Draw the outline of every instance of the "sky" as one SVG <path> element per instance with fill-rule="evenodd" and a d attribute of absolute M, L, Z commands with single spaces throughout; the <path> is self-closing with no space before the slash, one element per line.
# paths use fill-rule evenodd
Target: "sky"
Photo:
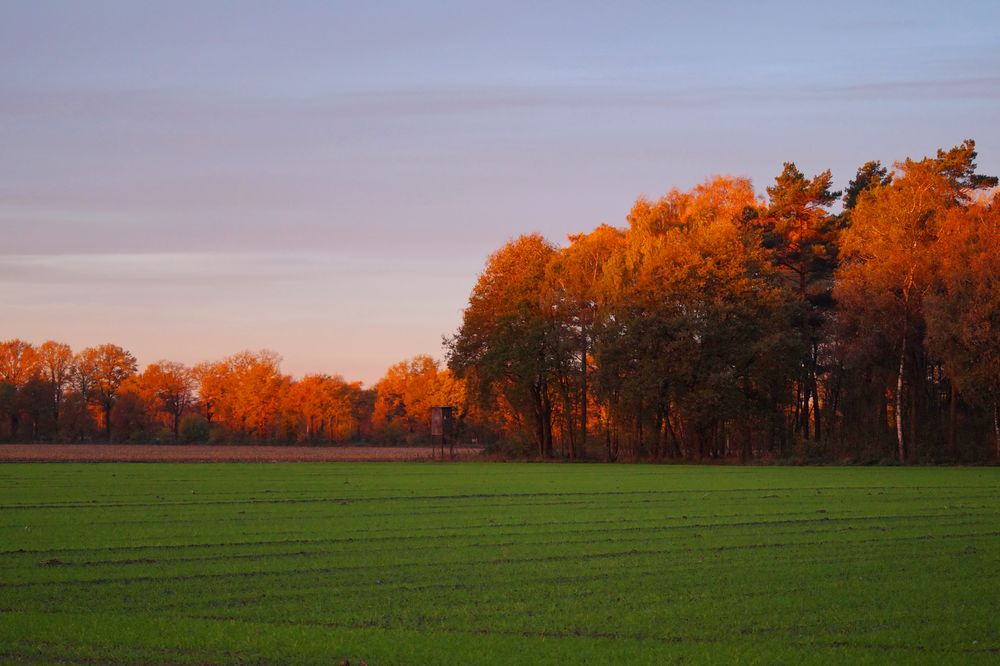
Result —
<path fill-rule="evenodd" d="M 838 187 L 846 184 L 864 161 L 918 158 L 973 137 L 982 173 L 1000 174 L 1000 2 L 589 2 L 184 2 L 0 0 L 0 339 L 61 340 L 76 349 L 111 341 L 132 351 L 143 365 L 163 358 L 192 363 L 264 347 L 281 353 L 288 374 L 334 373 L 372 385 L 392 363 L 423 353 L 442 358 L 442 337 L 456 331 L 471 289 L 489 254 L 511 238 L 538 230 L 554 242 L 604 223 L 622 226 L 635 198 L 688 188 L 715 174 L 749 176 L 761 194 L 787 160 L 809 175 L 831 168 Z"/>

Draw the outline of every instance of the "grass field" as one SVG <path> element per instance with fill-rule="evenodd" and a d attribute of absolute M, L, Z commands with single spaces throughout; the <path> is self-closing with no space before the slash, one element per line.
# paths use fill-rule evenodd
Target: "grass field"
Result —
<path fill-rule="evenodd" d="M 0 466 L 0 663 L 304 663 L 433 664 L 602 663 L 996 663 L 1000 658 L 1000 468 L 815 468 L 504 464 L 339 463 L 335 464 L 9 464 Z"/>

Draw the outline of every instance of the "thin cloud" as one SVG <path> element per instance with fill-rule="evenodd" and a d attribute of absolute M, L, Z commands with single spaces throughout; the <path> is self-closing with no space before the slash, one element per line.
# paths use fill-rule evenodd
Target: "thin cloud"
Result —
<path fill-rule="evenodd" d="M 132 284 L 198 285 L 210 281 L 218 286 L 229 284 L 248 287 L 257 284 L 280 284 L 311 283 L 318 277 L 366 276 L 405 277 L 418 268 L 428 277 L 467 276 L 465 271 L 447 267 L 429 267 L 416 260 L 407 263 L 373 264 L 369 259 L 326 253 L 294 252 L 191 252 L 161 253 L 135 252 L 137 253 L 0 255 L 0 284 L 77 285 L 86 282 L 92 285 L 120 285 L 125 281 Z"/>
<path fill-rule="evenodd" d="M 749 82 L 679 86 L 663 80 L 625 85 L 595 81 L 572 85 L 430 87 L 338 92 L 308 96 L 250 96 L 195 90 L 145 90 L 131 89 L 86 91 L 6 89 L 0 92 L 0 116 L 23 119 L 59 116 L 85 117 L 100 113 L 154 120 L 165 117 L 184 117 L 190 121 L 272 121 L 291 116 L 322 119 L 454 114 L 475 114 L 522 110 L 526 111 L 645 107 L 662 109 L 710 106 L 729 103 L 773 103 L 776 98 L 787 101 L 801 101 L 905 99 L 942 94 L 954 99 L 1000 99 L 1000 76 L 985 75 L 958 79 L 937 78 L 870 81 L 797 86 L 787 84 L 758 86 Z"/>

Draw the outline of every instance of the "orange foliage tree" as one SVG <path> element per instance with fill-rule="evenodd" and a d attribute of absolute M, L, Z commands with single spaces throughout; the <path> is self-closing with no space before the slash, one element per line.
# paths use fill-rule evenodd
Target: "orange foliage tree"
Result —
<path fill-rule="evenodd" d="M 838 271 L 835 291 L 841 319 L 855 322 L 851 329 L 865 332 L 874 344 L 879 344 L 895 361 L 895 380 L 893 406 L 896 440 L 896 454 L 899 460 L 915 459 L 919 456 L 918 414 L 927 408 L 927 374 L 934 362 L 925 343 L 927 328 L 925 300 L 936 282 L 942 257 L 948 255 L 941 235 L 950 216 L 965 217 L 963 210 L 974 190 L 997 182 L 975 173 L 974 143 L 968 142 L 949 151 L 939 151 L 936 157 L 897 163 L 898 173 L 890 183 L 870 189 L 860 196 L 842 240 L 843 263 Z"/>
<path fill-rule="evenodd" d="M 75 362 L 77 387 L 85 400 L 99 409 L 107 441 L 111 441 L 112 422 L 111 415 L 122 384 L 137 372 L 137 361 L 131 353 L 116 345 L 108 343 L 82 350 L 76 357 Z"/>
<path fill-rule="evenodd" d="M 146 397 L 146 401 L 155 413 L 167 417 L 173 441 L 178 441 L 180 437 L 180 427 L 182 416 L 192 408 L 195 401 L 196 378 L 192 370 L 180 363 L 162 360 L 146 367 L 138 378 L 138 383 Z"/>
<path fill-rule="evenodd" d="M 215 363 L 201 364 L 195 370 L 199 383 L 199 398 L 207 412 L 209 421 L 224 429 L 228 437 L 243 440 L 255 437 L 262 440 L 272 439 L 277 435 L 282 404 L 291 382 L 290 378 L 280 373 L 280 356 L 268 349 L 255 352 L 246 351 L 235 354 Z"/>
<path fill-rule="evenodd" d="M 465 416 L 465 397 L 464 382 L 454 376 L 452 372 L 427 355 L 419 355 L 409 360 L 400 362 L 390 367 L 384 376 L 375 386 L 376 398 L 372 420 L 376 435 L 386 440 L 427 441 L 430 435 L 430 408 L 436 406 L 452 406 L 454 418 L 460 423 Z"/>
<path fill-rule="evenodd" d="M 620 230 L 604 224 L 587 234 L 570 235 L 568 247 L 559 250 L 547 264 L 543 294 L 543 303 L 552 313 L 555 329 L 554 339 L 560 347 L 554 354 L 558 392 L 560 396 L 568 457 L 574 460 L 586 445 L 589 432 L 588 418 L 591 408 L 590 378 L 593 367 L 592 353 L 604 301 L 600 287 L 604 274 L 604 268 L 610 257 L 621 251 L 626 235 Z M 580 426 L 577 432 L 574 422 L 577 418 Z"/>
<path fill-rule="evenodd" d="M 355 437 L 361 425 L 357 405 L 362 388 L 359 382 L 349 383 L 339 376 L 317 375 L 308 375 L 291 384 L 286 396 L 285 413 L 289 434 L 294 440 L 313 443 L 324 441 L 342 442 Z"/>
<path fill-rule="evenodd" d="M 20 339 L 13 339 L 0 342 L 0 413 L 6 413 L 11 438 L 17 439 L 22 414 L 24 410 L 27 390 L 31 382 L 36 376 L 40 368 L 38 354 L 33 345 Z"/>
<path fill-rule="evenodd" d="M 448 343 L 448 367 L 460 378 L 464 379 L 472 395 L 485 407 L 496 405 L 499 396 L 511 409 L 511 416 L 527 426 L 539 457 L 550 457 L 553 451 L 552 428 L 553 400 L 552 382 L 554 361 L 553 356 L 558 350 L 552 314 L 543 304 L 543 288 L 547 266 L 556 253 L 555 248 L 538 234 L 520 237 L 508 243 L 490 257 L 473 290 L 458 333 Z"/>
<path fill-rule="evenodd" d="M 596 350 L 598 386 L 610 416 L 605 433 L 607 456 L 616 457 L 622 439 L 626 457 L 653 456 L 721 457 L 732 449 L 749 456 L 754 428 L 770 434 L 774 429 L 768 418 L 787 377 L 787 359 L 795 353 L 790 341 L 787 299 L 761 245 L 759 231 L 749 222 L 756 217 L 760 205 L 746 179 L 716 178 L 687 193 L 673 191 L 654 204 L 640 200 L 630 213 L 626 243 L 604 270 L 607 310 Z"/>
<path fill-rule="evenodd" d="M 992 415 L 995 458 L 1000 461 L 1000 196 L 996 193 L 990 201 L 980 201 L 967 208 L 953 208 L 942 222 L 937 244 L 937 275 L 926 297 L 927 342 L 930 353 L 943 361 L 943 368 L 950 382 L 948 435 L 948 452 L 954 459 L 959 456 L 956 428 L 959 394 L 969 403 L 985 409 Z"/>

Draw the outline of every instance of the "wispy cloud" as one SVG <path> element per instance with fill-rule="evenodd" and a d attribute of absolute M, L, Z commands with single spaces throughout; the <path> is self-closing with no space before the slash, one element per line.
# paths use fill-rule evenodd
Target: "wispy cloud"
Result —
<path fill-rule="evenodd" d="M 655 79 L 642 82 L 582 81 L 578 84 L 513 86 L 408 87 L 379 90 L 362 90 L 300 96 L 257 96 L 192 89 L 128 89 L 82 90 L 0 89 L 0 114 L 10 119 L 63 116 L 86 117 L 101 113 L 145 118 L 151 121 L 164 118 L 213 119 L 220 123 L 258 120 L 270 122 L 285 114 L 319 119 L 450 114 L 473 114 L 523 110 L 527 111 L 635 107 L 684 108 L 736 102 L 771 103 L 777 98 L 784 101 L 908 99 L 936 93 L 964 99 L 1000 99 L 1000 76 L 989 75 L 955 78 L 898 79 L 888 78 L 849 82 L 760 84 L 739 79 L 738 72 L 734 81 L 690 85 Z"/>
<path fill-rule="evenodd" d="M 63 285 L 79 285 L 84 282 L 94 286 L 132 284 L 179 286 L 216 285 L 236 285 L 247 288 L 260 285 L 292 287 L 298 284 L 313 284 L 318 279 L 334 279 L 341 284 L 345 278 L 371 279 L 376 276 L 389 279 L 404 278 L 418 269 L 424 276 L 467 277 L 467 272 L 453 266 L 429 265 L 415 257 L 408 261 L 395 261 L 391 264 L 375 264 L 363 257 L 330 253 L 304 252 L 189 252 L 164 253 L 136 252 L 138 253 L 0 255 L 0 284 Z"/>

